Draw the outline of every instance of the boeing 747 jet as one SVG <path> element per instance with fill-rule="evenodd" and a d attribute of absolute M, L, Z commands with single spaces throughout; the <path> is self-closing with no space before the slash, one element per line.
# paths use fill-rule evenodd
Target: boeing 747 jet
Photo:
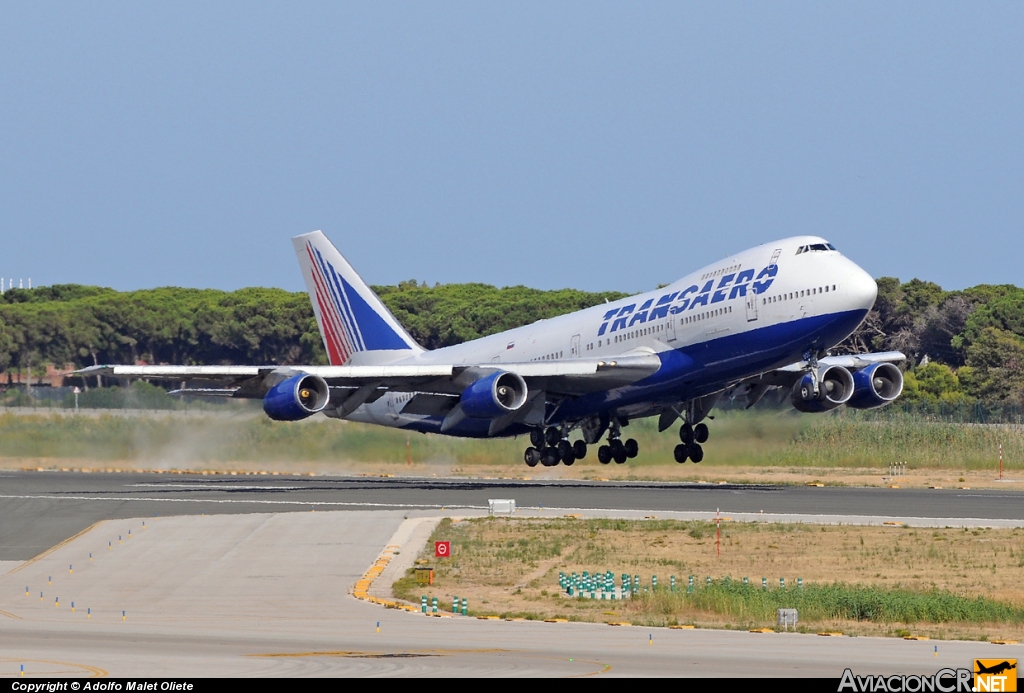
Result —
<path fill-rule="evenodd" d="M 634 418 L 657 416 L 661 432 L 680 422 L 674 460 L 701 462 L 709 432 L 704 420 L 725 393 L 752 406 L 771 388 L 787 388 L 792 405 L 801 412 L 824 412 L 842 406 L 865 409 L 884 406 L 902 394 L 903 376 L 896 364 L 906 359 L 898 352 L 830 356 L 829 350 L 852 334 L 872 307 L 878 290 L 873 278 L 821 237 L 804 236 L 782 239 L 725 258 L 660 289 L 441 349 L 426 351 L 408 333 L 326 237 L 318 231 L 292 239 L 331 365 L 323 366 L 158 366 L 104 365 L 83 369 L 79 374 L 188 383 L 179 394 L 262 399 L 265 413 L 274 420 L 295 421 L 316 415 L 437 434 L 479 438 L 529 435 L 524 457 L 527 466 L 573 465 L 595 444 L 600 464 L 622 463 L 640 453 L 635 439 L 622 440 L 622 429 Z"/>

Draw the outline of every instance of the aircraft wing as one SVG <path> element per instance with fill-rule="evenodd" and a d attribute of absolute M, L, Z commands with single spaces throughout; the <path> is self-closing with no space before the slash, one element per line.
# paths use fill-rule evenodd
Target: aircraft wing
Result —
<path fill-rule="evenodd" d="M 530 390 L 562 395 L 578 395 L 629 384 L 657 372 L 661 364 L 657 356 L 652 353 L 627 355 L 605 360 L 583 359 L 513 363 L 349 365 L 333 366 L 159 366 L 106 365 L 87 367 L 74 373 L 85 377 L 100 376 L 118 379 L 138 379 L 185 383 L 175 394 L 216 395 L 249 398 L 262 398 L 269 388 L 284 378 L 302 374 L 320 376 L 333 388 L 357 389 L 371 387 L 382 394 L 387 391 L 447 395 L 457 395 L 478 379 L 497 371 L 517 373 L 525 380 Z"/>
<path fill-rule="evenodd" d="M 790 388 L 807 372 L 809 365 L 807 361 L 800 361 L 743 380 L 729 389 L 728 394 L 732 397 L 746 397 L 748 408 L 761 399 L 768 389 L 777 387 Z M 891 351 L 863 354 L 828 356 L 818 360 L 819 367 L 839 366 L 855 371 L 877 363 L 899 363 L 907 360 L 903 352 Z"/>
<path fill-rule="evenodd" d="M 894 363 L 906 361 L 906 357 L 902 352 L 896 351 L 832 356 L 825 357 L 818 360 L 819 365 L 840 366 L 852 369 L 860 369 L 872 364 L 881 362 Z M 806 369 L 808 364 L 804 360 L 781 368 L 776 372 L 800 372 Z"/>

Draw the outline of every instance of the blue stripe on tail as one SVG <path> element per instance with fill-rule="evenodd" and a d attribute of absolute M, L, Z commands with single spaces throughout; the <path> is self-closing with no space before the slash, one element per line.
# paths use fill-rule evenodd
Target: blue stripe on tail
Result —
<path fill-rule="evenodd" d="M 342 319 L 344 328 L 355 351 L 363 351 L 411 349 L 410 345 L 384 321 L 381 317 L 344 278 L 322 256 L 319 250 L 314 249 L 322 272 L 327 277 L 332 300 Z"/>

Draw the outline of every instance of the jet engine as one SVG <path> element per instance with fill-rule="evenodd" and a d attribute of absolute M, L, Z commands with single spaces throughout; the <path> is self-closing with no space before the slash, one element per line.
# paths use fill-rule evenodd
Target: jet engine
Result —
<path fill-rule="evenodd" d="M 330 400 L 329 386 L 320 376 L 308 375 L 297 375 L 281 382 L 270 389 L 263 398 L 263 409 L 270 419 L 282 421 L 296 421 L 304 419 L 324 409 Z"/>
<path fill-rule="evenodd" d="M 528 391 L 526 383 L 522 377 L 514 373 L 498 371 L 475 382 L 463 391 L 460 402 L 462 411 L 467 417 L 478 419 L 493 419 L 519 409 L 526 402 Z"/>
<path fill-rule="evenodd" d="M 828 411 L 848 402 L 854 394 L 854 377 L 846 368 L 839 366 L 824 366 L 817 371 L 818 385 L 818 393 L 814 392 L 814 380 L 811 373 L 806 373 L 794 384 L 790 397 L 791 402 L 798 411 L 809 413 L 816 413 Z"/>
<path fill-rule="evenodd" d="M 850 407 L 860 409 L 867 409 L 881 407 L 895 400 L 902 392 L 904 380 L 903 375 L 898 367 L 890 363 L 875 363 L 854 373 L 854 394 L 846 404 Z"/>

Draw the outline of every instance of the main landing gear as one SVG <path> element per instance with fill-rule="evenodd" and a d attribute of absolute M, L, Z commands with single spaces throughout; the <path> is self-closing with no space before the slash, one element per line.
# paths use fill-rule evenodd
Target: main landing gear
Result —
<path fill-rule="evenodd" d="M 689 459 L 698 464 L 703 460 L 704 454 L 701 444 L 707 441 L 709 437 L 708 427 L 703 423 L 699 423 L 695 426 L 686 423 L 681 426 L 679 433 L 681 444 L 674 447 L 674 457 L 677 463 L 684 463 Z"/>
<path fill-rule="evenodd" d="M 627 439 L 624 443 L 620 438 L 621 435 L 620 424 L 616 421 L 610 425 L 608 444 L 598 447 L 598 459 L 601 464 L 608 464 L 613 460 L 618 464 L 623 464 L 628 459 L 636 458 L 639 452 L 639 446 L 635 439 Z"/>
<path fill-rule="evenodd" d="M 546 467 L 554 467 L 560 463 L 570 466 L 586 457 L 588 446 L 586 440 L 578 440 L 572 443 L 568 440 L 569 428 L 564 425 L 560 427 L 536 428 L 530 432 L 531 446 L 525 450 L 524 459 L 527 465 L 532 468 L 540 464 Z M 623 464 L 628 460 L 636 458 L 639 453 L 639 445 L 635 439 L 621 440 L 621 428 L 624 422 L 614 419 L 606 424 L 608 432 L 607 444 L 600 445 L 597 450 L 598 461 L 604 465 L 612 463 Z M 684 423 L 679 430 L 680 443 L 673 450 L 675 462 L 684 463 L 689 460 L 699 464 L 704 458 L 702 444 L 709 439 L 709 429 L 705 423 Z M 585 438 L 595 444 L 599 441 L 603 431 L 583 429 Z"/>
<path fill-rule="evenodd" d="M 537 428 L 532 430 L 530 435 L 532 446 L 527 448 L 524 454 L 524 460 L 529 467 L 535 467 L 539 463 L 547 467 L 557 466 L 560 462 L 568 466 L 586 457 L 587 451 L 587 444 L 580 439 L 574 443 L 570 443 L 565 432 L 555 427 L 550 427 L 545 430 Z"/>

